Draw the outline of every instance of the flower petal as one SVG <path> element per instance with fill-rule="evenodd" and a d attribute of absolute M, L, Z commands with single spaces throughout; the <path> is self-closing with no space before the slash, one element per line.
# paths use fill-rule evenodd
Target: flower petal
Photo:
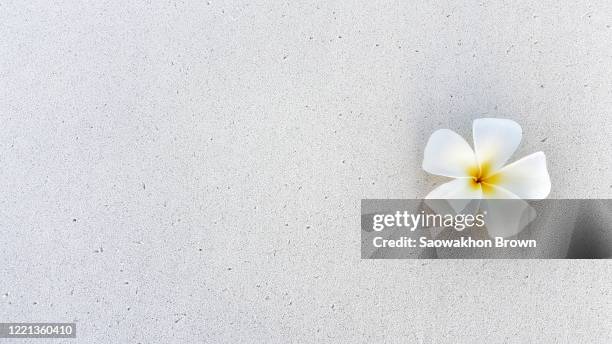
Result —
<path fill-rule="evenodd" d="M 482 185 L 482 189 L 483 199 L 521 199 L 520 197 L 509 191 L 497 185 L 489 184 L 485 182 Z"/>
<path fill-rule="evenodd" d="M 429 139 L 425 148 L 422 166 L 424 170 L 432 174 L 450 177 L 467 177 L 470 169 L 477 165 L 475 155 L 472 149 L 466 141 L 458 134 L 451 130 L 445 129 L 441 129 L 434 132 Z"/>
<path fill-rule="evenodd" d="M 479 185 L 474 183 L 471 178 L 459 178 L 452 181 L 442 184 L 430 192 L 425 198 L 428 199 L 464 199 L 468 200 L 475 199 L 482 199 L 482 191 Z"/>
<path fill-rule="evenodd" d="M 506 190 L 523 199 L 544 199 L 549 195 L 551 188 L 551 181 L 547 169 L 545 153 L 541 152 L 537 152 L 523 158 L 504 167 L 490 178 L 495 185 Z"/>
<path fill-rule="evenodd" d="M 537 216 L 536 211 L 525 201 L 517 198 L 507 197 L 510 199 L 489 199 L 481 201 L 481 209 L 485 215 L 485 219 L 488 235 L 493 238 L 496 237 L 502 237 L 506 238 L 514 236 L 526 228 L 528 224 L 532 222 Z"/>
<path fill-rule="evenodd" d="M 424 198 L 426 199 L 449 200 L 447 202 L 456 213 L 463 212 L 469 203 L 474 199 L 478 200 L 482 198 L 482 190 L 480 185 L 473 183 L 471 178 L 459 178 L 450 182 L 444 183 L 433 190 Z M 425 202 L 440 214 L 440 209 L 431 206 L 430 202 Z"/>
<path fill-rule="evenodd" d="M 505 119 L 487 118 L 476 119 L 473 123 L 473 134 L 475 153 L 482 170 L 486 178 L 487 173 L 493 173 L 503 166 L 513 154 L 520 143 L 522 136 L 522 129 L 519 124 L 511 120 Z"/>

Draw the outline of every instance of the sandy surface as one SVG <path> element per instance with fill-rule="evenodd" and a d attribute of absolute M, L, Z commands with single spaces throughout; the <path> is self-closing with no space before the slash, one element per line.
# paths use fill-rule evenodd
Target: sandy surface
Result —
<path fill-rule="evenodd" d="M 454 1 L 402 3 L 362 2 L 286 2 L 154 1 L 128 2 L 1 2 L 0 7 L 0 261 L 0 320 L 5 321 L 77 321 L 79 343 L 390 342 L 459 343 L 610 343 L 612 339 L 612 266 L 606 261 L 433 261 L 419 260 L 369 261 L 360 259 L 359 210 L 361 198 L 420 198 L 441 180 L 429 177 L 420 169 L 424 144 L 433 130 L 448 127 L 468 137 L 472 118 L 509 117 L 523 125 L 524 139 L 516 158 L 542 149 L 548 156 L 554 198 L 610 198 L 612 194 L 612 26 L 612 5 L 606 1 L 528 1 L 460 4 Z"/>

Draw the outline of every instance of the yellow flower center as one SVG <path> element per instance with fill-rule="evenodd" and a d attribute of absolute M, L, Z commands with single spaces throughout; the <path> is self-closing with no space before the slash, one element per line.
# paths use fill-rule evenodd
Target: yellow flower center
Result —
<path fill-rule="evenodd" d="M 479 165 L 472 166 L 467 170 L 468 174 L 471 178 L 470 186 L 475 189 L 481 188 L 483 194 L 488 194 L 490 195 L 494 193 L 494 186 L 500 183 L 501 179 L 501 175 L 492 170 L 491 164 L 488 161 Z"/>

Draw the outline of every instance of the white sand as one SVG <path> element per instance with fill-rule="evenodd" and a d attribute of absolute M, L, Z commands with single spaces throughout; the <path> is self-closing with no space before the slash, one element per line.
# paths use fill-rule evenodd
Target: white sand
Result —
<path fill-rule="evenodd" d="M 612 337 L 612 267 L 607 261 L 361 261 L 359 243 L 359 201 L 363 198 L 419 198 L 442 180 L 426 176 L 420 169 L 423 146 L 433 129 L 450 128 L 468 137 L 473 117 L 512 117 L 524 127 L 524 139 L 516 158 L 541 149 L 547 154 L 553 186 L 552 198 L 609 198 L 612 194 L 612 43 L 612 5 L 605 1 L 549 1 L 466 5 L 452 0 L 423 3 L 341 2 L 255 4 L 214 1 L 160 2 L 154 0 L 137 4 L 98 2 L 94 4 L 10 1 L 0 4 L 0 254 L 0 317 L 4 321 L 77 321 L 79 343 L 256 342 L 335 342 L 512 343 L 609 343 Z"/>

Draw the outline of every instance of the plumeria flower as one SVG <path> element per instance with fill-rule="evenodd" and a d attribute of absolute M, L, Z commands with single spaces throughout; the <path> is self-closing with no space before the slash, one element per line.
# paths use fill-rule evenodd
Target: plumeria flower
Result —
<path fill-rule="evenodd" d="M 453 178 L 452 181 L 442 184 L 427 195 L 426 199 L 464 200 L 452 206 L 459 212 L 472 200 L 509 199 L 545 199 L 549 194 L 552 187 L 547 169 L 545 153 L 541 152 L 534 153 L 507 165 L 506 164 L 521 142 L 523 129 L 516 122 L 506 119 L 484 118 L 473 121 L 473 131 L 474 149 L 459 135 L 452 130 L 442 129 L 435 131 L 429 139 L 424 152 L 423 169 L 432 174 Z M 489 209 L 497 213 L 502 213 L 504 209 Z M 488 202 L 488 208 L 495 207 L 495 202 Z"/>

